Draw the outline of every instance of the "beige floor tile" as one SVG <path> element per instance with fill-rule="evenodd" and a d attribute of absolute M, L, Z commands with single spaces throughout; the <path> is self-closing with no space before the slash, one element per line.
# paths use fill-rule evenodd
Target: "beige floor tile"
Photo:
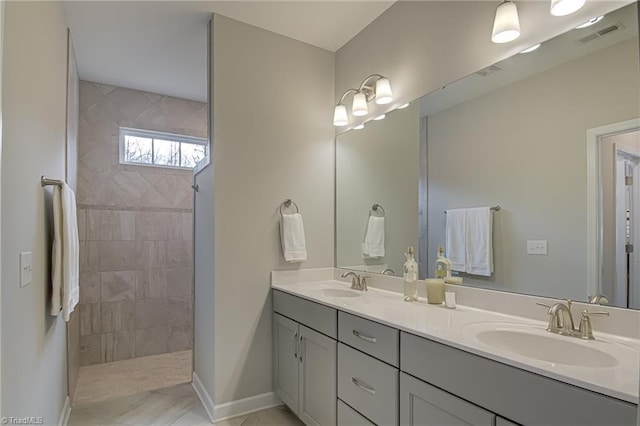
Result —
<path fill-rule="evenodd" d="M 101 401 L 94 403 L 78 405 L 72 408 L 71 417 L 75 416 L 90 417 L 98 421 L 107 422 L 114 422 L 117 417 L 131 410 L 145 398 L 149 396 L 150 392 L 145 392 L 136 394 L 123 396 L 109 400 Z"/>
<path fill-rule="evenodd" d="M 133 426 L 144 425 L 169 425 L 175 421 L 193 408 L 199 405 L 199 401 L 193 396 L 179 396 L 156 393 L 152 393 L 129 411 L 124 413 L 116 418 L 114 422 Z"/>
<path fill-rule="evenodd" d="M 198 404 L 171 424 L 171 426 L 209 426 L 212 424 L 209 419 L 209 418 L 204 409 L 200 404 Z"/>
<path fill-rule="evenodd" d="M 284 405 L 250 414 L 242 424 L 242 426 L 252 426 L 256 425 L 275 426 L 300 426 L 304 424 L 288 409 Z"/>
<path fill-rule="evenodd" d="M 171 387 L 160 389 L 153 392 L 158 393 L 169 395 L 184 396 L 191 396 L 191 395 L 195 396 L 195 392 L 192 387 L 191 383 L 186 383 L 173 386 Z"/>

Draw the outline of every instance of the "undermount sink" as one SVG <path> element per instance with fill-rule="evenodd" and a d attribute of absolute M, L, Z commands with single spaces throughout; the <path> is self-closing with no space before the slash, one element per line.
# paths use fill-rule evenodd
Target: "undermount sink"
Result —
<path fill-rule="evenodd" d="M 618 366 L 616 358 L 601 350 L 590 346 L 590 341 L 573 340 L 576 338 L 553 335 L 545 335 L 546 331 L 536 329 L 528 330 L 520 328 L 501 327 L 496 329 L 480 331 L 475 335 L 478 341 L 491 347 L 527 357 L 553 363 L 579 367 L 605 368 Z"/>
<path fill-rule="evenodd" d="M 347 289 L 330 288 L 326 289 L 320 289 L 316 291 L 322 296 L 327 297 L 352 298 L 362 296 L 363 292 Z"/>

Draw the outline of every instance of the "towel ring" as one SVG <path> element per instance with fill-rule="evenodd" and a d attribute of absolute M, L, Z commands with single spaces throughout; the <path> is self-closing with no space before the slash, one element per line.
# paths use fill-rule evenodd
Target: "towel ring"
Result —
<path fill-rule="evenodd" d="M 279 209 L 281 215 L 282 217 L 283 213 L 282 208 L 283 206 L 287 208 L 291 207 L 292 203 L 295 207 L 296 211 L 296 213 L 299 213 L 299 209 L 297 204 L 290 199 L 286 199 L 285 201 L 281 203 Z"/>
<path fill-rule="evenodd" d="M 378 210 L 379 208 L 382 212 L 380 217 L 385 217 L 386 214 L 384 209 L 381 205 L 376 203 L 377 204 L 373 204 L 371 208 L 370 215 L 372 215 L 371 212 L 378 212 Z"/>

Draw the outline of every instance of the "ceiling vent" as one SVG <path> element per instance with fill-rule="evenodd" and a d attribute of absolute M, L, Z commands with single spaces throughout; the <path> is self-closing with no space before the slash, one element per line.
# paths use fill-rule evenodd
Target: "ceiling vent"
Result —
<path fill-rule="evenodd" d="M 577 40 L 581 43 L 586 43 L 600 38 L 609 34 L 611 34 L 617 31 L 625 28 L 623 24 L 618 21 L 618 22 L 596 31 L 585 36 Z"/>
<path fill-rule="evenodd" d="M 492 65 L 490 66 L 474 73 L 483 77 L 487 77 L 488 75 L 493 74 L 499 71 L 503 71 L 501 70 L 503 69 L 496 65 Z"/>

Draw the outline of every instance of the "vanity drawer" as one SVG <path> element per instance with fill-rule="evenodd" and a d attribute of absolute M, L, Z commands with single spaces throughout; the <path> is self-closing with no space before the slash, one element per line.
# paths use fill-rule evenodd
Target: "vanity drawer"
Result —
<path fill-rule="evenodd" d="M 337 340 L 337 312 L 335 309 L 288 294 L 277 290 L 273 290 L 273 311 L 278 313 L 332 338 Z"/>
<path fill-rule="evenodd" d="M 356 316 L 339 311 L 338 316 L 338 340 L 347 344 L 381 360 L 397 367 L 399 366 L 399 330 Z"/>
<path fill-rule="evenodd" d="M 339 342 L 338 347 L 338 397 L 378 425 L 396 425 L 398 421 L 398 387 L 399 373 L 397 369 Z"/>
<path fill-rule="evenodd" d="M 337 425 L 340 426 L 376 426 L 359 413 L 346 404 L 342 401 L 338 399 L 337 414 Z"/>

